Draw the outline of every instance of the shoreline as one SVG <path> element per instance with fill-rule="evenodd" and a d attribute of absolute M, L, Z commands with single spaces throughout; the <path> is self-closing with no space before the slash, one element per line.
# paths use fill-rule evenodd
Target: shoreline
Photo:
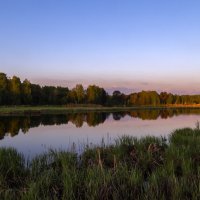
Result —
<path fill-rule="evenodd" d="M 62 114 L 73 113 L 94 112 L 115 112 L 141 110 L 152 109 L 150 110 L 165 109 L 198 109 L 200 108 L 200 104 L 196 104 L 198 105 L 170 105 L 150 106 L 116 106 L 110 107 L 106 106 L 94 105 L 83 105 L 79 106 L 75 105 L 71 106 L 46 106 L 48 105 L 40 106 L 0 106 L 0 116 L 17 115 L 34 115 L 55 114 Z"/>

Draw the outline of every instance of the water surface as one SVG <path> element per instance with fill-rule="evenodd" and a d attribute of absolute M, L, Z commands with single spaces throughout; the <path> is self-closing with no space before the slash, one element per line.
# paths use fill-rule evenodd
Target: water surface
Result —
<path fill-rule="evenodd" d="M 70 148 L 74 147 L 73 142 L 76 146 L 76 150 L 80 151 L 84 144 L 97 144 L 101 143 L 103 137 L 105 143 L 112 143 L 117 138 L 123 135 L 129 135 L 137 137 L 141 137 L 149 135 L 156 136 L 166 136 L 174 130 L 178 128 L 189 127 L 194 128 L 197 121 L 200 121 L 200 109 L 164 109 L 162 110 L 139 110 L 128 112 L 100 113 L 101 112 L 78 113 L 59 115 L 26 116 L 14 116 L 0 117 L 0 147 L 13 147 L 27 156 L 32 157 L 38 154 L 46 151 L 50 148 L 57 149 L 65 149 L 70 150 Z"/>

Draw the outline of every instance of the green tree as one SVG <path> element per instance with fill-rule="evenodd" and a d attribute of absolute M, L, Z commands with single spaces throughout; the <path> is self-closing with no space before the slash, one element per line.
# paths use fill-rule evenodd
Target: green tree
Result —
<path fill-rule="evenodd" d="M 6 74 L 2 73 L 0 73 L 0 105 L 3 105 L 8 104 L 8 81 Z"/>
<path fill-rule="evenodd" d="M 11 95 L 11 103 L 14 105 L 20 105 L 21 103 L 21 83 L 20 78 L 19 78 L 15 76 L 13 76 L 13 77 L 10 81 L 10 86 L 9 84 Z"/>
<path fill-rule="evenodd" d="M 26 79 L 25 79 L 22 84 L 22 103 L 25 104 L 31 104 L 32 102 L 32 97 L 31 93 L 32 95 L 31 89 L 31 85 L 30 81 L 29 81 Z"/>
<path fill-rule="evenodd" d="M 140 105 L 159 105 L 160 103 L 160 101 L 158 93 L 155 91 L 143 91 L 138 93 L 137 104 Z"/>
<path fill-rule="evenodd" d="M 160 99 L 158 93 L 155 91 L 150 91 L 149 94 L 150 101 L 150 105 L 154 105 L 155 106 L 160 104 Z"/>
<path fill-rule="evenodd" d="M 112 97 L 112 105 L 125 105 L 126 103 L 125 99 L 126 101 L 126 99 L 124 94 L 117 90 L 113 92 Z"/>
<path fill-rule="evenodd" d="M 174 98 L 172 94 L 170 93 L 167 98 L 166 100 L 166 104 L 173 104 Z"/>
<path fill-rule="evenodd" d="M 81 84 L 77 84 L 75 88 L 72 90 L 77 94 L 75 95 L 78 103 L 84 103 L 85 97 L 85 92 L 83 86 Z"/>
<path fill-rule="evenodd" d="M 106 97 L 107 97 L 106 93 L 104 89 L 94 85 L 89 85 L 91 86 L 88 86 L 86 94 L 87 95 L 87 99 L 88 103 L 97 104 L 99 104 L 104 105 L 106 102 Z"/>
<path fill-rule="evenodd" d="M 56 88 L 53 86 L 44 86 L 42 89 L 42 104 L 51 105 L 57 104 L 56 103 Z"/>
<path fill-rule="evenodd" d="M 160 98 L 160 103 L 162 104 L 166 104 L 167 100 L 167 99 L 169 95 L 167 92 L 161 92 L 159 96 Z"/>
<path fill-rule="evenodd" d="M 77 104 L 78 102 L 77 94 L 75 90 L 72 89 L 69 93 L 69 99 L 70 103 Z"/>
<path fill-rule="evenodd" d="M 130 95 L 129 100 L 129 104 L 132 105 L 136 105 L 138 100 L 138 94 L 136 93 L 134 93 Z"/>
<path fill-rule="evenodd" d="M 39 85 L 35 84 L 31 84 L 31 90 L 32 104 L 35 105 L 40 105 L 41 104 L 42 92 L 41 87 Z"/>
<path fill-rule="evenodd" d="M 56 100 L 56 104 L 61 105 L 67 104 L 68 103 L 68 99 L 69 89 L 67 88 L 61 87 L 57 87 L 55 92 Z"/>
<path fill-rule="evenodd" d="M 174 98 L 175 101 L 174 104 L 181 104 L 182 102 L 182 97 L 178 95 L 176 95 L 174 96 L 175 100 Z"/>

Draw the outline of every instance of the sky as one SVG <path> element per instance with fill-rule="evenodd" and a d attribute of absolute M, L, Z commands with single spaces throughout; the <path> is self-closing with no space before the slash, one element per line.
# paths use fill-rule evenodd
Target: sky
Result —
<path fill-rule="evenodd" d="M 0 71 L 5 73 L 10 77 L 17 75 L 23 80 L 27 77 L 31 82 L 43 85 L 52 85 L 73 87 L 78 83 L 82 83 L 85 88 L 90 84 L 95 84 L 105 88 L 109 92 L 118 89 L 126 93 L 147 90 L 166 91 L 181 94 L 200 94 L 200 1 L 198 0 L 0 0 Z"/>

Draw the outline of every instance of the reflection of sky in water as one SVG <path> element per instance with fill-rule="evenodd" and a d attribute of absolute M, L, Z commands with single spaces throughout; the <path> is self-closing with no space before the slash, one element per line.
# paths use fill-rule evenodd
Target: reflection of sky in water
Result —
<path fill-rule="evenodd" d="M 72 146 L 73 142 L 76 144 L 77 149 L 87 143 L 101 143 L 103 137 L 106 143 L 111 142 L 118 137 L 124 135 L 129 135 L 137 137 L 141 137 L 149 135 L 160 136 L 166 136 L 175 129 L 180 128 L 186 127 L 190 127 L 194 128 L 196 122 L 200 120 L 200 115 L 180 115 L 178 116 L 174 116 L 170 118 L 164 119 L 159 118 L 156 120 L 144 120 L 137 118 L 131 118 L 130 116 L 126 116 L 118 120 L 113 120 L 111 115 L 105 122 L 98 125 L 94 127 L 89 127 L 85 121 L 81 128 L 77 128 L 72 122 L 62 125 L 48 125 L 46 126 L 42 125 L 38 127 L 34 128 L 30 128 L 28 132 L 25 134 L 20 131 L 19 134 L 14 137 L 6 136 L 0 142 L 0 146 L 6 146 L 13 147 L 27 155 L 33 156 L 47 150 L 50 147 L 54 149 L 57 148 L 68 149 Z"/>

